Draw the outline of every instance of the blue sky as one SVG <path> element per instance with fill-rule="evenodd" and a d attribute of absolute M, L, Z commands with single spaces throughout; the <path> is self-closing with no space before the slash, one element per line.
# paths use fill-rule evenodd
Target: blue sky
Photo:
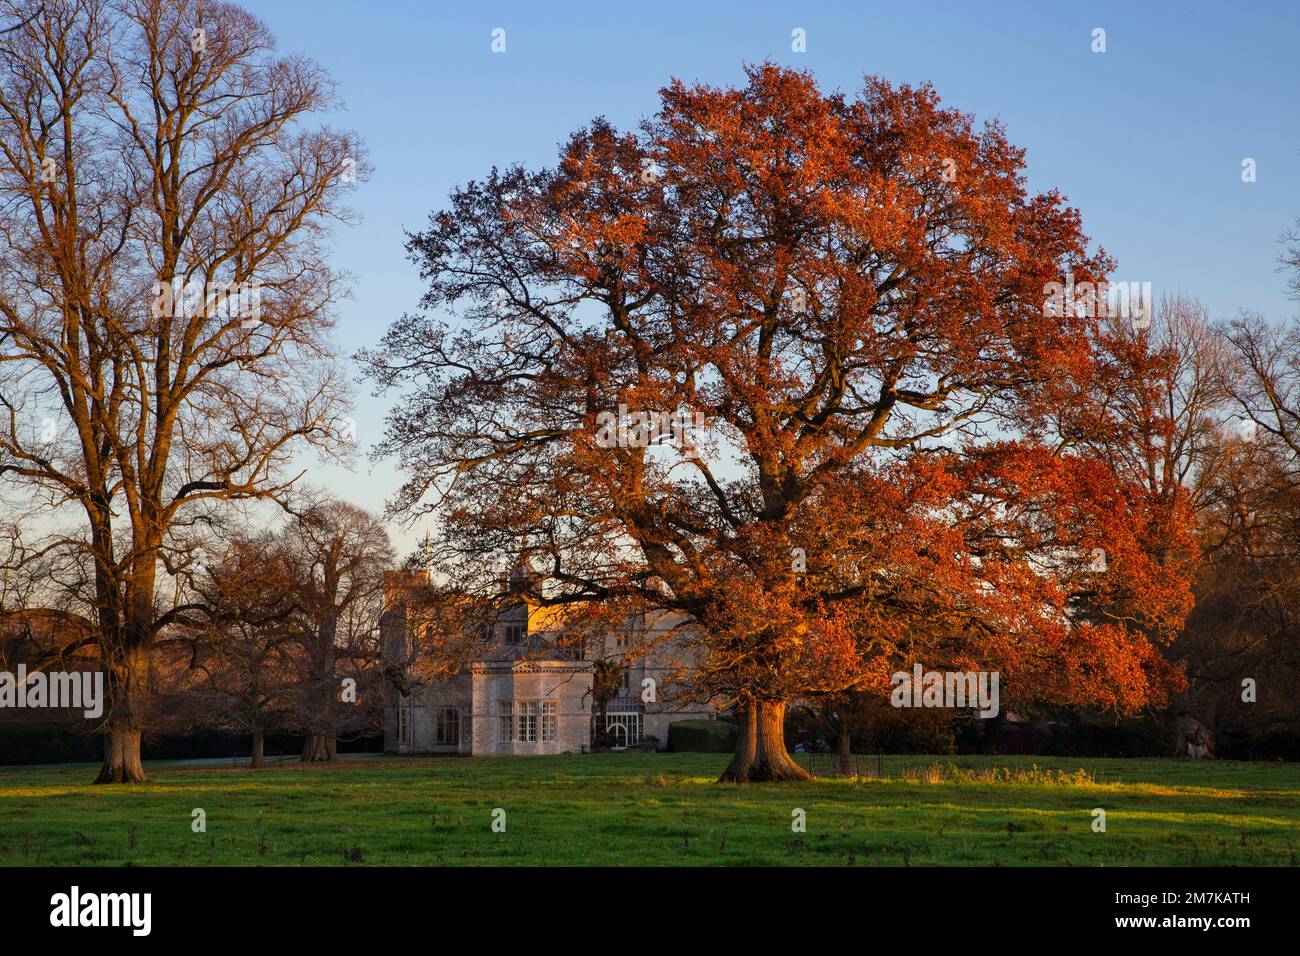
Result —
<path fill-rule="evenodd" d="M 337 234 L 335 263 L 357 275 L 353 299 L 342 306 L 338 343 L 346 354 L 376 342 L 392 319 L 416 307 L 422 287 L 402 248 L 404 230 L 418 230 L 456 184 L 512 162 L 547 166 L 568 133 L 599 114 L 624 127 L 655 111 L 658 89 L 672 76 L 724 85 L 740 81 L 743 63 L 767 59 L 813 71 L 824 88 L 853 91 L 867 72 L 898 82 L 931 82 L 947 105 L 1005 123 L 1010 140 L 1026 149 L 1031 187 L 1060 189 L 1081 211 L 1087 232 L 1119 260 L 1115 279 L 1152 282 L 1156 293 L 1184 291 L 1203 299 L 1216 319 L 1254 308 L 1276 321 L 1295 312 L 1276 267 L 1279 234 L 1300 216 L 1300 106 L 1295 69 L 1300 59 L 1300 3 L 1092 3 L 1070 7 L 1043 3 L 689 3 L 453 4 L 393 0 L 247 0 L 245 6 L 268 23 L 286 51 L 310 55 L 335 76 L 348 110 L 329 121 L 356 130 L 366 140 L 375 175 L 351 199 L 363 222 Z M 313 467 L 309 479 L 377 512 L 400 481 L 394 467 L 362 458 L 352 470 Z M 387 404 L 358 386 L 357 436 L 363 450 L 379 436 Z M 791 30 L 806 30 L 807 53 L 791 52 Z M 506 53 L 491 53 L 492 29 L 506 30 Z M 1242 183 L 1242 160 L 1256 160 L 1257 181 Z M 1092 30 L 1106 30 L 1106 53 L 1092 52 Z M 394 539 L 405 549 L 418 533 L 393 527 Z"/>

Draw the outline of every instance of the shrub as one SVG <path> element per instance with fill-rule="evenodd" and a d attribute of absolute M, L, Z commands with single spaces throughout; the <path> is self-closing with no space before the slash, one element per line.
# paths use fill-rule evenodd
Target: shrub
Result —
<path fill-rule="evenodd" d="M 81 722 L 54 722 L 31 720 L 16 720 L 0 724 L 0 765 L 13 764 L 36 764 L 98 760 L 103 756 L 103 746 L 101 738 L 76 733 Z"/>
<path fill-rule="evenodd" d="M 671 723 L 668 729 L 668 750 L 676 752 L 734 753 L 738 733 L 736 725 L 716 720 L 684 720 Z"/>

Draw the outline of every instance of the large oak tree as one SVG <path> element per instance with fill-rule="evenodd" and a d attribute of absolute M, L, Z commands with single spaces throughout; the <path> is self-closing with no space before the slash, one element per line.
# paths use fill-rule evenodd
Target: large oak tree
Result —
<path fill-rule="evenodd" d="M 533 597 L 549 604 L 633 600 L 688 615 L 695 693 L 734 702 L 742 721 L 737 753 L 726 780 L 800 777 L 781 735 L 789 700 L 858 687 L 887 692 L 889 672 L 903 660 L 1002 671 L 1016 694 L 1135 707 L 1178 684 L 1150 640 L 1167 638 L 1186 608 L 1186 587 L 1178 569 L 1156 561 L 1143 542 L 1173 518 L 1140 483 L 1121 474 L 1088 444 L 1107 415 L 1107 331 L 1088 310 L 1045 303 L 1051 282 L 1103 280 L 1112 263 L 1089 249 L 1078 216 L 1056 193 L 1030 194 L 1023 179 L 1024 157 L 999 127 L 942 107 L 934 91 L 867 79 L 858 95 L 823 94 L 809 75 L 768 64 L 751 68 L 737 89 L 670 83 L 658 112 L 630 133 L 599 119 L 570 137 L 553 169 L 505 168 L 460 188 L 407 247 L 428 283 L 423 313 L 403 317 L 363 359 L 382 388 L 404 391 L 379 452 L 398 455 L 409 477 L 394 505 L 399 512 L 438 511 L 440 571 L 464 581 L 491 571 L 490 554 L 523 554 L 542 575 Z M 652 440 L 645 420 L 614 428 L 621 407 L 629 413 L 698 414 L 707 426 L 694 441 Z"/>

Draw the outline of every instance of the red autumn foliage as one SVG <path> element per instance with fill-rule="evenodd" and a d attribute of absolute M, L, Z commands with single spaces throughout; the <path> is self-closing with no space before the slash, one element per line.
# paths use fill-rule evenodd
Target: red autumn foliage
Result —
<path fill-rule="evenodd" d="M 629 133 L 600 120 L 570 138 L 553 170 L 505 169 L 460 189 L 408 247 L 429 283 L 425 307 L 461 313 L 454 323 L 432 314 L 405 316 L 364 359 L 381 387 L 408 389 L 380 450 L 400 455 L 410 475 L 398 505 L 439 511 L 442 570 L 465 581 L 483 572 L 486 554 L 524 552 L 548 582 L 535 593 L 544 604 L 630 600 L 687 614 L 695 621 L 696 691 L 736 702 L 743 722 L 731 780 L 799 776 L 779 736 L 788 700 L 852 688 L 888 691 L 888 675 L 904 662 L 1002 672 L 1010 699 L 1084 702 L 1127 710 L 1164 698 L 1179 682 L 1155 649 L 1186 613 L 1185 517 L 1176 498 L 1154 496 L 1100 452 L 1127 437 L 1109 399 L 1134 367 L 1094 318 L 1044 309 L 1045 287 L 1068 272 L 1079 282 L 1104 279 L 1112 263 L 1089 249 L 1078 215 L 1056 193 L 1028 194 L 1022 154 L 999 127 L 941 107 L 936 93 L 868 78 L 856 98 L 822 93 L 808 74 L 764 64 L 734 90 L 670 83 L 657 114 Z M 630 440 L 609 448 L 609 417 L 619 410 L 701 413 L 710 430 L 697 447 L 651 444 L 635 419 Z M 1091 570 L 1093 548 L 1106 549 L 1106 571 Z"/>

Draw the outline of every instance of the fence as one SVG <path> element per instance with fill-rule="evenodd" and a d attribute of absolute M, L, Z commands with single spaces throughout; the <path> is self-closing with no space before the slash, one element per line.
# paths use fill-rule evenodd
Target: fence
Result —
<path fill-rule="evenodd" d="M 301 753 L 297 754 L 265 754 L 262 761 L 267 765 L 291 762 L 301 762 Z M 252 761 L 251 756 L 232 755 L 231 761 L 233 766 L 238 767 L 242 766 L 251 767 Z"/>
<path fill-rule="evenodd" d="M 873 755 L 862 755 L 858 754 L 842 755 L 835 753 L 811 753 L 797 755 L 796 758 L 813 777 L 850 777 L 879 779 L 884 777 L 884 753 Z"/>

